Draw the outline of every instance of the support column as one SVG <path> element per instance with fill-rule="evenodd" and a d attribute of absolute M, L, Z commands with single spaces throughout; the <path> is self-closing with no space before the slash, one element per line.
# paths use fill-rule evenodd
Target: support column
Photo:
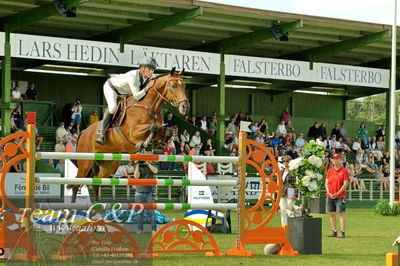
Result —
<path fill-rule="evenodd" d="M 346 96 L 343 100 L 343 104 L 342 102 L 343 106 L 343 121 L 346 121 L 347 104 L 347 98 Z"/>
<path fill-rule="evenodd" d="M 224 146 L 224 140 L 225 118 L 225 67 L 224 58 L 224 54 L 221 50 L 220 69 L 220 74 L 218 78 L 218 88 L 219 110 L 217 119 L 218 123 L 217 140 L 218 138 L 218 154 L 221 155 L 222 150 Z"/>
<path fill-rule="evenodd" d="M 1 131 L 2 136 L 6 136 L 10 134 L 10 119 L 11 109 L 15 108 L 15 104 L 11 103 L 11 97 L 10 93 L 11 85 L 11 53 L 10 36 L 10 32 L 6 26 L 5 32 L 4 55 L 2 62 L 2 76 L 1 87 L 2 91 L 1 104 L 1 116 L 2 120 L 1 124 L 2 128 L 2 133 Z"/>
<path fill-rule="evenodd" d="M 390 103 L 391 95 L 391 91 L 389 88 L 386 93 L 386 136 L 385 149 L 389 151 L 390 147 L 390 131 L 389 129 L 391 120 L 390 113 L 391 108 Z"/>

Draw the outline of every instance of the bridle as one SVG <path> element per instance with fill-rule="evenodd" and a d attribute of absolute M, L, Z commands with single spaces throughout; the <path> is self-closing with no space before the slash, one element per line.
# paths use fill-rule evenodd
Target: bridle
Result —
<path fill-rule="evenodd" d="M 158 78 L 163 76 L 164 75 L 160 76 L 159 76 L 154 79 L 155 80 L 154 84 L 148 91 L 153 90 L 156 92 L 157 96 L 153 101 L 151 105 L 147 106 L 135 103 L 133 106 L 141 107 L 147 109 L 152 116 L 153 116 L 155 120 L 160 115 L 161 111 L 161 108 L 158 114 L 153 114 L 153 113 L 152 109 L 160 97 L 161 98 L 165 101 L 172 105 L 173 107 L 178 108 L 181 103 L 185 101 L 189 101 L 185 95 L 185 98 L 180 101 L 176 95 L 171 87 L 171 81 L 180 81 L 184 80 L 180 77 L 172 77 L 166 81 L 166 88 L 163 92 L 163 93 L 159 92 L 155 85 Z M 169 92 L 171 93 L 173 97 L 172 101 L 168 100 L 165 95 Z"/>

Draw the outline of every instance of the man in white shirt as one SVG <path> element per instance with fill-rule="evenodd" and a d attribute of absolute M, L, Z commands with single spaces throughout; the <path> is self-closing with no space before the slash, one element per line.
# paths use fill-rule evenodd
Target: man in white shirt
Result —
<path fill-rule="evenodd" d="M 207 131 L 208 129 L 207 121 L 207 117 L 205 116 L 203 116 L 201 120 L 199 122 L 199 126 L 202 130 Z"/>
<path fill-rule="evenodd" d="M 115 178 L 126 178 L 134 173 L 134 168 L 131 161 L 129 161 L 127 165 L 120 165 L 117 169 L 114 175 Z"/>
<path fill-rule="evenodd" d="M 154 84 L 154 80 L 150 80 L 155 77 L 154 71 L 158 65 L 154 58 L 150 57 L 145 57 L 140 61 L 139 69 L 130 71 L 124 74 L 114 75 L 105 82 L 103 89 L 105 97 L 108 107 L 108 111 L 104 115 L 103 119 L 100 124 L 98 131 L 99 136 L 96 140 L 96 144 L 104 145 L 106 141 L 106 132 L 112 117 L 117 108 L 117 101 L 118 95 L 123 95 L 132 94 L 135 100 L 139 101 L 143 98 Z"/>
<path fill-rule="evenodd" d="M 282 120 L 278 126 L 277 125 L 276 133 L 277 133 L 279 137 L 285 137 L 285 136 L 287 133 L 285 125 L 285 122 L 283 121 Z"/>
<path fill-rule="evenodd" d="M 58 141 L 59 139 L 63 139 L 64 141 L 65 143 L 67 139 L 66 138 L 68 135 L 68 133 L 66 129 L 65 128 L 64 122 L 61 122 L 60 126 L 57 128 L 56 133 L 56 140 Z"/>
<path fill-rule="evenodd" d="M 359 138 L 357 138 L 356 141 L 353 142 L 352 148 L 353 152 L 357 153 L 360 148 L 361 150 L 361 139 Z"/>
<path fill-rule="evenodd" d="M 13 89 L 12 94 L 12 100 L 21 100 L 22 98 L 21 99 L 21 94 L 19 86 L 17 86 Z"/>

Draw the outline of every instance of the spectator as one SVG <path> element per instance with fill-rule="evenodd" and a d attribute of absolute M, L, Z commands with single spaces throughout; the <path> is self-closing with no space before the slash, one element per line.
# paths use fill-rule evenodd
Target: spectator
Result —
<path fill-rule="evenodd" d="M 356 141 L 353 142 L 352 149 L 353 152 L 357 153 L 360 148 L 361 150 L 361 140 L 360 138 L 356 138 Z"/>
<path fill-rule="evenodd" d="M 377 149 L 381 151 L 385 150 L 385 141 L 383 141 L 383 136 L 379 136 L 377 142 L 376 141 L 377 147 Z"/>
<path fill-rule="evenodd" d="M 385 166 L 389 166 L 390 162 L 390 159 L 389 152 L 385 150 L 383 153 L 382 162 L 383 165 Z"/>
<path fill-rule="evenodd" d="M 236 117 L 235 124 L 238 128 L 240 125 L 240 121 L 242 121 L 244 117 L 243 116 L 243 112 L 244 111 L 240 110 Z"/>
<path fill-rule="evenodd" d="M 348 137 L 347 133 L 347 129 L 345 127 L 345 123 L 343 122 L 342 121 L 340 129 L 339 129 L 340 131 L 340 135 L 344 138 L 342 139 L 346 139 Z"/>
<path fill-rule="evenodd" d="M 269 129 L 267 121 L 264 119 L 262 119 L 258 126 L 260 130 L 264 135 L 268 130 Z"/>
<path fill-rule="evenodd" d="M 154 174 L 158 174 L 158 169 L 149 162 L 147 161 L 145 162 L 137 162 L 135 167 L 134 174 L 134 178 L 139 179 L 154 179 Z M 136 186 L 135 203 L 153 203 L 153 186 Z M 138 223 L 138 229 L 137 233 L 140 234 L 143 230 L 143 220 L 144 212 L 150 212 L 150 216 L 151 222 L 152 232 L 155 233 L 157 229 L 156 220 L 154 210 L 146 210 L 139 212 L 137 219 Z"/>
<path fill-rule="evenodd" d="M 209 131 L 209 134 L 213 136 L 216 136 L 216 129 L 215 131 L 212 127 Z"/>
<path fill-rule="evenodd" d="M 72 152 L 76 152 L 77 144 L 77 139 L 75 138 L 71 138 L 72 148 Z"/>
<path fill-rule="evenodd" d="M 35 87 L 36 87 L 34 82 L 29 82 L 28 87 L 25 93 L 27 99 L 29 100 L 36 101 L 37 99 L 37 91 Z"/>
<path fill-rule="evenodd" d="M 68 131 L 65 128 L 64 122 L 61 122 L 59 127 L 57 128 L 56 133 L 56 140 L 63 139 L 65 143 L 66 141 L 66 139 L 68 135 Z"/>
<path fill-rule="evenodd" d="M 12 95 L 11 93 L 12 99 L 13 100 L 22 100 L 20 89 L 20 88 L 17 84 L 17 87 L 16 85 L 12 91 Z"/>
<path fill-rule="evenodd" d="M 174 139 L 170 138 L 167 143 L 167 144 L 164 149 L 163 152 L 164 155 L 171 155 L 176 154 L 176 150 L 174 145 L 173 140 Z M 162 169 L 167 170 L 175 170 L 176 164 L 175 162 L 164 162 L 162 165 Z"/>
<path fill-rule="evenodd" d="M 92 110 L 92 112 L 89 116 L 88 121 L 88 126 L 89 126 L 99 121 L 100 121 L 99 117 L 96 110 Z"/>
<path fill-rule="evenodd" d="M 360 165 L 362 169 L 366 169 L 369 173 L 373 173 L 375 171 L 369 167 L 368 164 L 367 157 L 364 150 L 360 149 L 359 149 L 357 154 L 356 157 L 356 162 Z"/>
<path fill-rule="evenodd" d="M 253 122 L 249 113 L 246 113 L 245 117 L 244 117 L 243 121 L 252 122 Z"/>
<path fill-rule="evenodd" d="M 196 146 L 194 145 L 201 145 L 202 141 L 201 140 L 200 132 L 198 130 L 197 132 L 196 130 L 195 135 L 193 135 L 189 144 L 189 146 L 192 148 Z"/>
<path fill-rule="evenodd" d="M 65 142 L 63 138 L 59 138 L 57 144 L 55 144 L 54 151 L 57 152 L 64 152 L 66 151 Z"/>
<path fill-rule="evenodd" d="M 60 159 L 57 164 L 55 168 L 60 172 L 63 174 L 65 173 L 65 161 L 64 159 Z"/>
<path fill-rule="evenodd" d="M 283 165 L 281 170 L 282 172 L 282 181 L 283 185 L 282 190 L 282 197 L 280 203 L 279 203 L 281 211 L 281 224 L 283 225 L 287 225 L 287 209 L 289 209 L 295 204 L 296 196 L 296 189 L 295 185 L 296 181 L 296 177 L 292 175 L 290 170 L 289 169 L 289 162 L 293 159 L 289 156 L 283 156 L 282 159 L 282 163 Z"/>
<path fill-rule="evenodd" d="M 216 150 L 213 148 L 211 139 L 207 139 L 207 140 L 206 144 L 202 146 L 202 150 L 201 154 L 203 154 L 207 156 L 214 156 Z"/>
<path fill-rule="evenodd" d="M 288 120 L 285 126 L 287 134 L 291 137 L 289 138 L 295 139 L 294 128 L 292 125 L 292 124 L 291 120 Z"/>
<path fill-rule="evenodd" d="M 316 143 L 320 145 L 321 146 L 325 147 L 325 148 L 329 149 L 330 145 L 330 142 L 328 138 L 323 141 L 323 139 L 322 135 L 319 135 L 317 139 L 316 138 Z"/>
<path fill-rule="evenodd" d="M 190 122 L 190 124 L 194 125 L 192 126 L 197 126 L 196 117 L 197 116 L 192 116 Z"/>
<path fill-rule="evenodd" d="M 252 123 L 250 127 L 251 132 L 254 136 L 254 133 L 258 131 L 259 130 L 258 123 L 259 122 L 256 121 L 252 122 Z"/>
<path fill-rule="evenodd" d="M 175 126 L 175 124 L 173 120 L 173 115 L 172 113 L 168 113 L 168 114 L 164 121 L 164 126 L 167 127 L 171 127 Z"/>
<path fill-rule="evenodd" d="M 23 117 L 21 110 L 21 106 L 18 105 L 11 113 L 12 119 L 16 128 L 16 131 L 24 131 L 25 129 Z"/>
<path fill-rule="evenodd" d="M 317 138 L 320 134 L 321 135 L 323 140 L 326 139 L 327 135 L 326 127 L 325 122 L 322 122 L 319 127 L 318 129 L 318 133 Z"/>
<path fill-rule="evenodd" d="M 171 137 L 173 140 L 176 148 L 177 144 L 178 146 L 180 141 L 178 134 L 178 128 L 179 127 L 175 126 L 173 127 L 172 128 L 172 135 Z"/>
<path fill-rule="evenodd" d="M 254 133 L 254 140 L 262 145 L 264 144 L 264 139 L 261 132 L 258 130 Z"/>
<path fill-rule="evenodd" d="M 210 123 L 209 126 L 209 132 L 212 130 L 214 130 L 215 133 L 218 129 L 217 128 L 217 120 L 216 118 L 212 118 Z"/>
<path fill-rule="evenodd" d="M 176 154 L 179 155 L 188 155 L 189 149 L 187 144 L 183 141 L 182 140 L 176 148 Z"/>
<path fill-rule="evenodd" d="M 341 138 L 342 136 L 340 132 L 339 124 L 337 123 L 335 123 L 334 127 L 331 132 L 331 136 L 335 135 L 337 139 Z"/>
<path fill-rule="evenodd" d="M 132 161 L 128 161 L 128 164 L 119 166 L 114 174 L 114 177 L 117 178 L 127 178 L 134 173 L 134 167 L 132 165 Z"/>
<path fill-rule="evenodd" d="M 211 120 L 214 119 L 218 120 L 217 119 L 217 112 L 215 111 L 213 111 L 211 116 Z"/>
<path fill-rule="evenodd" d="M 72 126 L 76 126 L 77 130 L 77 133 L 79 136 L 80 132 L 80 127 L 82 112 L 82 108 L 81 103 L 79 99 L 77 99 L 74 104 L 71 110 L 72 111 L 71 120 L 71 124 Z"/>
<path fill-rule="evenodd" d="M 336 135 L 332 135 L 332 138 L 330 142 L 330 147 L 333 148 L 339 153 L 342 151 L 342 147 L 340 142 L 337 140 L 337 136 Z"/>
<path fill-rule="evenodd" d="M 185 143 L 186 147 L 186 149 L 189 149 L 189 145 L 191 138 L 190 140 L 190 136 L 186 128 L 184 128 L 181 135 L 180 136 L 180 141 Z"/>
<path fill-rule="evenodd" d="M 350 153 L 351 151 L 351 150 L 348 145 L 344 142 L 343 143 L 343 138 L 339 138 L 338 141 L 340 144 L 342 151 L 347 152 L 345 153 Z"/>
<path fill-rule="evenodd" d="M 71 136 L 72 137 L 76 134 L 73 128 L 73 125 L 71 124 L 69 124 L 66 130 L 67 130 L 68 136 Z"/>
<path fill-rule="evenodd" d="M 185 114 L 183 119 L 186 123 L 190 123 L 189 118 L 189 117 L 186 113 L 186 116 Z"/>
<path fill-rule="evenodd" d="M 40 146 L 44 139 L 43 137 L 39 135 L 38 129 L 37 127 L 35 131 L 36 131 L 35 137 L 37 138 L 35 140 L 36 150 L 40 151 L 38 150 L 40 150 Z"/>
<path fill-rule="evenodd" d="M 355 169 L 353 164 L 348 164 L 346 168 L 348 172 L 350 181 L 350 189 L 352 185 L 354 187 L 352 188 L 356 191 L 358 191 L 360 188 L 360 184 L 357 178 Z"/>
<path fill-rule="evenodd" d="M 230 132 L 236 132 L 236 128 L 235 121 L 234 119 L 231 119 L 227 126 L 227 131 Z"/>
<path fill-rule="evenodd" d="M 386 137 L 385 126 L 386 125 L 381 125 L 381 126 L 376 132 L 376 138 L 379 139 L 379 137 L 383 137 L 382 138 L 384 141 Z"/>
<path fill-rule="evenodd" d="M 195 147 L 194 147 L 189 151 L 189 155 L 193 156 L 196 155 L 200 155 L 201 146 L 203 145 L 196 144 Z"/>
<path fill-rule="evenodd" d="M 305 144 L 305 141 L 303 137 L 303 133 L 300 133 L 297 139 L 296 140 L 295 145 L 298 152 L 302 149 Z"/>
<path fill-rule="evenodd" d="M 232 150 L 233 146 L 232 144 L 233 142 L 233 133 L 229 131 L 225 134 L 224 147 L 230 150 Z"/>
<path fill-rule="evenodd" d="M 361 123 L 360 126 L 360 128 L 356 130 L 357 137 L 361 139 L 362 141 L 363 148 L 369 147 L 368 146 L 369 141 L 368 136 L 368 128 L 366 128 L 364 123 Z"/>
<path fill-rule="evenodd" d="M 366 162 L 369 167 L 373 170 L 375 171 L 378 170 L 378 166 L 375 162 L 374 156 L 370 151 L 367 155 L 367 157 Z"/>
<path fill-rule="evenodd" d="M 369 145 L 369 150 L 374 156 L 380 162 L 383 155 L 382 153 L 383 149 L 378 149 L 378 145 L 377 144 L 376 139 L 377 138 L 373 137 Z M 383 147 L 384 149 L 384 144 Z"/>
<path fill-rule="evenodd" d="M 289 113 L 289 109 L 290 108 L 286 107 L 281 114 L 281 118 L 280 116 L 281 121 L 285 122 L 283 123 L 286 124 L 291 118 L 291 114 Z"/>
<path fill-rule="evenodd" d="M 287 133 L 285 125 L 285 120 L 284 122 L 283 119 L 277 127 L 276 132 L 278 135 L 278 137 L 285 137 Z"/>
<path fill-rule="evenodd" d="M 198 123 L 198 127 L 202 129 L 202 130 L 207 132 L 208 130 L 208 128 L 207 117 L 205 116 L 204 115 Z"/>
<path fill-rule="evenodd" d="M 320 126 L 318 122 L 316 122 L 313 124 L 314 125 L 310 127 L 308 131 L 307 138 L 310 139 L 314 139 L 314 140 L 318 138 L 318 132 L 319 126 Z"/>

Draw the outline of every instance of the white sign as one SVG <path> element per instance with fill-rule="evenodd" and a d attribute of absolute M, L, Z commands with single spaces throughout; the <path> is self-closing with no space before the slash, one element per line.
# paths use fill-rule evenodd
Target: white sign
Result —
<path fill-rule="evenodd" d="M 246 77 L 285 80 L 302 81 L 339 84 L 359 86 L 370 87 L 389 88 L 389 81 L 390 75 L 389 70 L 353 66 L 318 63 L 313 63 L 313 69 L 310 69 L 310 62 L 288 60 L 253 57 L 232 55 L 225 55 L 226 69 L 226 75 Z"/>
<path fill-rule="evenodd" d="M 26 173 L 7 173 L 6 177 L 5 184 L 6 193 L 9 198 L 19 198 L 26 197 Z M 35 198 L 57 198 L 61 197 L 61 186 L 54 184 L 51 185 L 47 184 L 35 184 Z M 34 177 L 59 177 L 62 175 L 55 173 L 36 173 Z"/>
<path fill-rule="evenodd" d="M 175 66 L 178 70 L 184 68 L 188 72 L 208 74 L 218 74 L 220 58 L 218 54 L 164 48 L 132 45 L 125 45 L 125 52 L 121 53 L 119 49 L 120 47 L 118 43 L 113 43 L 72 39 L 41 36 L 20 34 L 11 34 L 11 57 L 59 61 L 106 65 L 134 67 L 138 67 L 140 60 L 145 56 L 155 57 L 160 69 L 168 70 Z M 0 36 L 0 44 L 4 43 L 4 32 Z M 4 55 L 4 49 L 0 49 L 0 55 Z"/>
<path fill-rule="evenodd" d="M 246 200 L 258 200 L 261 193 L 257 190 L 262 190 L 261 181 L 260 177 L 246 177 L 246 190 L 248 190 L 246 193 Z M 227 200 L 234 199 L 238 199 L 239 192 L 233 190 L 233 187 L 222 186 L 218 188 L 214 186 L 210 186 L 213 198 L 217 201 L 217 199 Z M 238 179 L 238 176 L 219 175 L 221 176 L 209 176 L 208 179 L 211 180 Z M 217 195 L 219 191 L 222 195 Z"/>

